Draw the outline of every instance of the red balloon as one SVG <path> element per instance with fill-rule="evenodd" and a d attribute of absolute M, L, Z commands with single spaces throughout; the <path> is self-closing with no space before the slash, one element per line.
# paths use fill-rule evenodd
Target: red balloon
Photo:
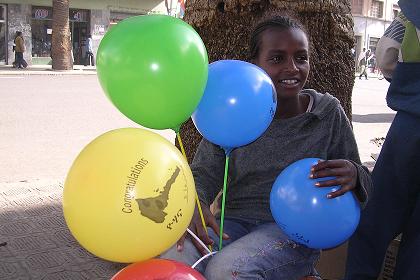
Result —
<path fill-rule="evenodd" d="M 146 261 L 132 264 L 126 267 L 117 273 L 111 280 L 158 280 L 162 279 L 169 280 L 205 280 L 205 278 L 197 271 L 184 264 L 175 261 L 163 259 L 153 259 Z"/>

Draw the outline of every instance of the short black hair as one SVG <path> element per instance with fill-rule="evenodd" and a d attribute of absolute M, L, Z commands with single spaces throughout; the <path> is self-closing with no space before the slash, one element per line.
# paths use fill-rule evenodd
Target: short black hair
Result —
<path fill-rule="evenodd" d="M 285 30 L 289 29 L 294 28 L 302 30 L 306 34 L 307 34 L 304 28 L 301 23 L 294 19 L 288 16 L 276 15 L 261 21 L 254 28 L 252 33 L 251 33 L 249 45 L 249 59 L 251 60 L 256 58 L 258 54 L 261 38 L 261 34 L 266 30 L 272 28 L 277 28 Z"/>

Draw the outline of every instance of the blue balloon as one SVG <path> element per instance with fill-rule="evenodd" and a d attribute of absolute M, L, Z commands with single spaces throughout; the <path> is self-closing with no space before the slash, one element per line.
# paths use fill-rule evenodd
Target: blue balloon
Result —
<path fill-rule="evenodd" d="M 224 148 L 227 150 L 249 144 L 262 135 L 269 126 L 275 114 L 277 103 L 277 97 L 275 88 L 269 76 L 260 68 L 250 63 L 237 60 L 222 60 L 209 64 L 208 80 L 204 94 L 198 106 L 192 116 L 192 119 L 196 127 L 203 137 L 211 142 Z"/>
<path fill-rule="evenodd" d="M 316 249 L 323 249 L 335 247 L 346 241 L 353 233 L 358 225 L 360 217 L 360 207 L 352 192 L 348 192 L 341 196 L 331 199 L 327 199 L 326 196 L 329 192 L 339 189 L 339 186 L 331 187 L 314 187 L 317 181 L 328 180 L 332 178 L 312 179 L 309 178 L 311 167 L 318 162 L 319 158 L 307 158 L 298 161 L 292 164 L 283 170 L 274 183 L 270 196 L 270 206 L 272 214 L 276 222 L 283 231 L 287 234 L 289 238 L 308 247 Z"/>

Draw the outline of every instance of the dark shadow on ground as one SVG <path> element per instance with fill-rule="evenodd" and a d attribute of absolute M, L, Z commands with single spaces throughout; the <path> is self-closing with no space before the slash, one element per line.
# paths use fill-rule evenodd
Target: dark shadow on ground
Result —
<path fill-rule="evenodd" d="M 391 123 L 393 120 L 395 116 L 395 113 L 386 113 L 382 114 L 371 114 L 363 115 L 353 114 L 352 116 L 352 120 L 353 122 L 362 123 Z"/>

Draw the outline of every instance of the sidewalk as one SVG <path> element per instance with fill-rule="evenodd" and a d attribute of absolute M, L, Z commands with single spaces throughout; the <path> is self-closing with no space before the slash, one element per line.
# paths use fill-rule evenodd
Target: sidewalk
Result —
<path fill-rule="evenodd" d="M 379 79 L 379 74 L 376 72 L 371 72 L 370 68 L 368 72 L 367 70 L 367 73 L 368 79 Z M 361 73 L 357 71 L 355 73 L 355 78 L 357 79 L 361 79 L 365 80 L 365 77 L 364 76 L 360 78 L 359 77 Z M 381 76 L 380 80 L 385 79 L 383 78 L 385 77 Z"/>
<path fill-rule="evenodd" d="M 0 183 L 0 280 L 14 279 L 27 280 L 54 280 L 58 279 L 87 280 L 91 279 L 102 280 L 108 280 L 126 265 L 102 260 L 94 256 L 81 247 L 70 233 L 64 220 L 61 202 L 63 189 L 62 183 L 54 181 L 49 181 L 21 182 L 6 184 Z"/>
<path fill-rule="evenodd" d="M 52 70 L 52 65 L 31 65 L 24 69 L 13 68 L 12 65 L 0 65 L 0 76 L 3 75 L 96 75 L 96 66 L 92 66 L 74 65 L 72 70 L 56 71 Z"/>

